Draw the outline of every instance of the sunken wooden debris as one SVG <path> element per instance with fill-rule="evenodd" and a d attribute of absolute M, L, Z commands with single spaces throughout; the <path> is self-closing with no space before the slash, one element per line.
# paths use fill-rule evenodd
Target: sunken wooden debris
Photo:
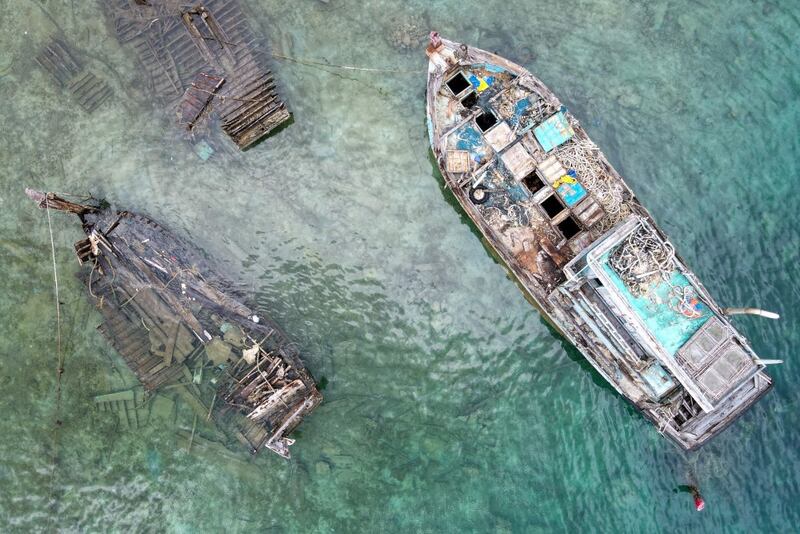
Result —
<path fill-rule="evenodd" d="M 98 411 L 116 413 L 119 417 L 121 423 L 128 429 L 137 429 L 144 425 L 145 420 L 142 407 L 144 403 L 142 396 L 141 388 L 135 388 L 133 389 L 95 396 L 94 403 Z"/>
<path fill-rule="evenodd" d="M 209 109 L 210 104 L 216 94 L 226 80 L 222 77 L 202 72 L 197 74 L 191 84 L 186 90 L 180 102 L 178 111 L 179 119 L 179 124 L 189 130 L 193 129 L 195 124 L 204 116 Z"/>
<path fill-rule="evenodd" d="M 277 94 L 275 81 L 268 67 L 268 54 L 251 30 L 248 18 L 236 0 L 208 0 L 193 5 L 173 0 L 150 0 L 145 3 L 128 0 L 111 0 L 103 3 L 107 17 L 111 21 L 120 42 L 130 44 L 138 55 L 142 73 L 155 96 L 169 108 L 176 110 L 180 126 L 192 134 L 203 113 L 214 122 L 219 122 L 222 129 L 241 149 L 248 147 L 290 119 L 286 106 Z"/>
<path fill-rule="evenodd" d="M 267 318 L 258 316 L 194 249 L 147 217 L 128 212 L 102 208 L 96 204 L 71 202 L 55 195 L 28 190 L 28 195 L 42 207 L 78 214 L 87 237 L 74 245 L 88 290 L 103 317 L 100 328 L 148 392 L 175 385 L 184 388 L 197 410 L 218 422 L 221 430 L 255 452 L 265 447 L 285 457 L 289 456 L 290 432 L 323 400 L 311 376 L 304 366 L 297 350 L 282 330 Z"/>
<path fill-rule="evenodd" d="M 35 58 L 36 62 L 51 75 L 60 87 L 68 91 L 85 112 L 91 113 L 112 96 L 113 92 L 109 85 L 89 70 L 84 67 L 76 52 L 60 37 L 54 37 L 42 48 Z"/>

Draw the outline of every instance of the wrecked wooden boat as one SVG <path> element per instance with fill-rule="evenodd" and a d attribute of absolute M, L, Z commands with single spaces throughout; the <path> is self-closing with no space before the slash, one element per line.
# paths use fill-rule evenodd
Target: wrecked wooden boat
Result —
<path fill-rule="evenodd" d="M 247 148 L 289 121 L 290 113 L 277 93 L 275 80 L 268 66 L 269 53 L 252 31 L 248 17 L 237 0 L 210 0 L 189 4 L 175 0 L 110 0 L 102 3 L 107 17 L 121 43 L 130 45 L 137 54 L 141 73 L 154 96 L 177 115 L 177 122 L 191 140 L 213 148 L 214 143 L 206 134 L 212 124 L 218 124 L 240 149 Z M 211 153 L 197 151 L 205 159 Z"/>
<path fill-rule="evenodd" d="M 79 216 L 86 238 L 74 244 L 78 259 L 84 267 L 82 274 L 90 295 L 103 317 L 100 329 L 149 392 L 180 384 L 190 395 L 199 412 L 218 422 L 220 428 L 255 453 L 264 447 L 288 458 L 292 440 L 288 435 L 323 400 L 310 374 L 305 368 L 296 347 L 275 323 L 251 309 L 195 249 L 145 216 L 103 207 L 98 202 L 75 203 L 53 194 L 28 190 L 27 194 L 43 208 L 72 213 Z"/>
<path fill-rule="evenodd" d="M 770 360 L 761 360 L 727 317 L 735 310 L 721 310 L 611 164 L 556 96 L 538 79 L 522 67 L 492 53 L 440 38 L 434 31 L 427 53 L 430 59 L 427 92 L 427 118 L 432 149 L 448 188 L 542 313 L 619 393 L 632 402 L 658 429 L 686 449 L 696 449 L 724 429 L 769 390 L 772 383 L 764 368 Z M 756 309 L 759 315 L 776 316 Z"/>

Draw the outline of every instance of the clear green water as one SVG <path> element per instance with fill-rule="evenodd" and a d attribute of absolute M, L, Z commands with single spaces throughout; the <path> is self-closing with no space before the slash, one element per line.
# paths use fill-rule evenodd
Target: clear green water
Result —
<path fill-rule="evenodd" d="M 325 70 L 284 62 L 274 66 L 297 123 L 249 152 L 200 163 L 134 81 L 132 56 L 118 46 L 93 2 L 0 0 L 0 415 L 0 531 L 347 532 L 553 532 L 793 531 L 800 522 L 798 380 L 799 234 L 797 227 L 800 106 L 800 4 L 788 1 L 633 1 L 357 1 L 248 2 L 276 50 L 297 57 L 371 67 L 425 69 L 423 51 L 397 49 L 386 39 L 392 28 L 409 20 L 508 56 L 531 68 L 564 99 L 651 210 L 722 305 L 760 305 L 783 313 L 780 323 L 748 318 L 737 321 L 763 357 L 788 360 L 773 370 L 776 389 L 729 431 L 698 453 L 685 455 L 669 444 L 549 329 L 483 247 L 436 177 L 430 164 L 424 122 L 424 77 Z M 191 411 L 179 403 L 176 415 L 131 433 L 92 409 L 91 396 L 131 385 L 134 379 L 95 329 L 99 319 L 77 282 L 71 244 L 81 235 L 73 219 L 54 217 L 66 356 L 61 431 L 55 434 L 55 316 L 47 218 L 23 198 L 24 186 L 101 196 L 154 217 L 197 242 L 229 277 L 244 283 L 303 346 L 314 375 L 327 378 L 326 403 L 302 426 L 291 463 L 266 454 L 257 458 L 188 454 L 174 432 L 191 426 Z M 55 19 L 99 74 L 114 84 L 115 100 L 91 116 L 77 109 L 32 62 L 33 53 L 54 30 Z M 672 493 L 693 470 L 709 505 L 695 513 L 689 495 Z"/>

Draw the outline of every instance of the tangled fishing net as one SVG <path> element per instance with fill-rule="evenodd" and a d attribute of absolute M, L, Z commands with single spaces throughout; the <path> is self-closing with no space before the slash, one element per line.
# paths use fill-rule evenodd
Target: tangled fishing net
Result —
<path fill-rule="evenodd" d="M 533 202 L 527 201 L 515 203 L 506 195 L 500 194 L 497 190 L 493 190 L 493 201 L 491 205 L 482 205 L 478 208 L 487 223 L 494 228 L 517 227 L 532 228 L 536 234 L 547 237 L 552 242 L 558 242 L 560 238 L 556 231 L 544 218 Z"/>
<path fill-rule="evenodd" d="M 522 113 L 515 128 L 520 128 L 536 124 L 540 124 L 557 110 L 552 105 L 540 97 L 530 94 L 527 98 L 529 105 Z M 501 117 L 508 118 L 514 117 L 517 113 L 517 107 L 522 98 L 530 93 L 518 88 L 516 90 L 508 91 L 501 94 L 495 104 L 497 110 Z"/>
<path fill-rule="evenodd" d="M 609 258 L 609 264 L 620 277 L 633 294 L 639 296 L 646 294 L 649 286 L 656 283 L 669 281 L 676 267 L 674 247 L 670 243 L 661 241 L 651 232 L 644 228 L 640 228 L 628 236 L 614 251 Z"/>
<path fill-rule="evenodd" d="M 692 286 L 677 286 L 673 285 L 670 290 L 668 306 L 673 311 L 691 319 L 698 319 L 704 315 L 700 310 L 698 305 L 699 301 L 696 296 L 696 292 Z"/>
<path fill-rule="evenodd" d="M 690 285 L 678 285 L 673 283 L 672 277 L 677 268 L 674 247 L 669 243 L 661 240 L 653 233 L 644 228 L 640 228 L 625 239 L 609 256 L 609 264 L 620 277 L 633 295 L 642 297 L 649 294 L 652 286 L 665 282 L 669 287 L 668 293 L 660 298 L 656 294 L 649 297 L 661 305 L 662 297 L 666 298 L 666 306 L 677 314 L 692 319 L 698 319 L 704 315 L 701 302 L 694 287 Z"/>

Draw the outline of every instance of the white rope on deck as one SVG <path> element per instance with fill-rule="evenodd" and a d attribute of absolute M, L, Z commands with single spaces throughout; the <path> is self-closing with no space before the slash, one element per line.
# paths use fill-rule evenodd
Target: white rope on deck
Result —
<path fill-rule="evenodd" d="M 573 139 L 560 147 L 556 151 L 557 157 L 564 167 L 575 170 L 579 177 L 582 184 L 602 206 L 606 214 L 599 224 L 600 230 L 604 231 L 610 229 L 630 214 L 632 209 L 624 189 L 615 179 L 610 176 L 599 162 L 600 150 L 590 139 Z"/>
<path fill-rule="evenodd" d="M 653 283 L 669 281 L 676 267 L 675 252 L 674 248 L 670 243 L 661 241 L 652 233 L 643 227 L 628 236 L 623 242 L 609 257 L 609 264 L 635 296 L 645 294 L 647 286 Z"/>

